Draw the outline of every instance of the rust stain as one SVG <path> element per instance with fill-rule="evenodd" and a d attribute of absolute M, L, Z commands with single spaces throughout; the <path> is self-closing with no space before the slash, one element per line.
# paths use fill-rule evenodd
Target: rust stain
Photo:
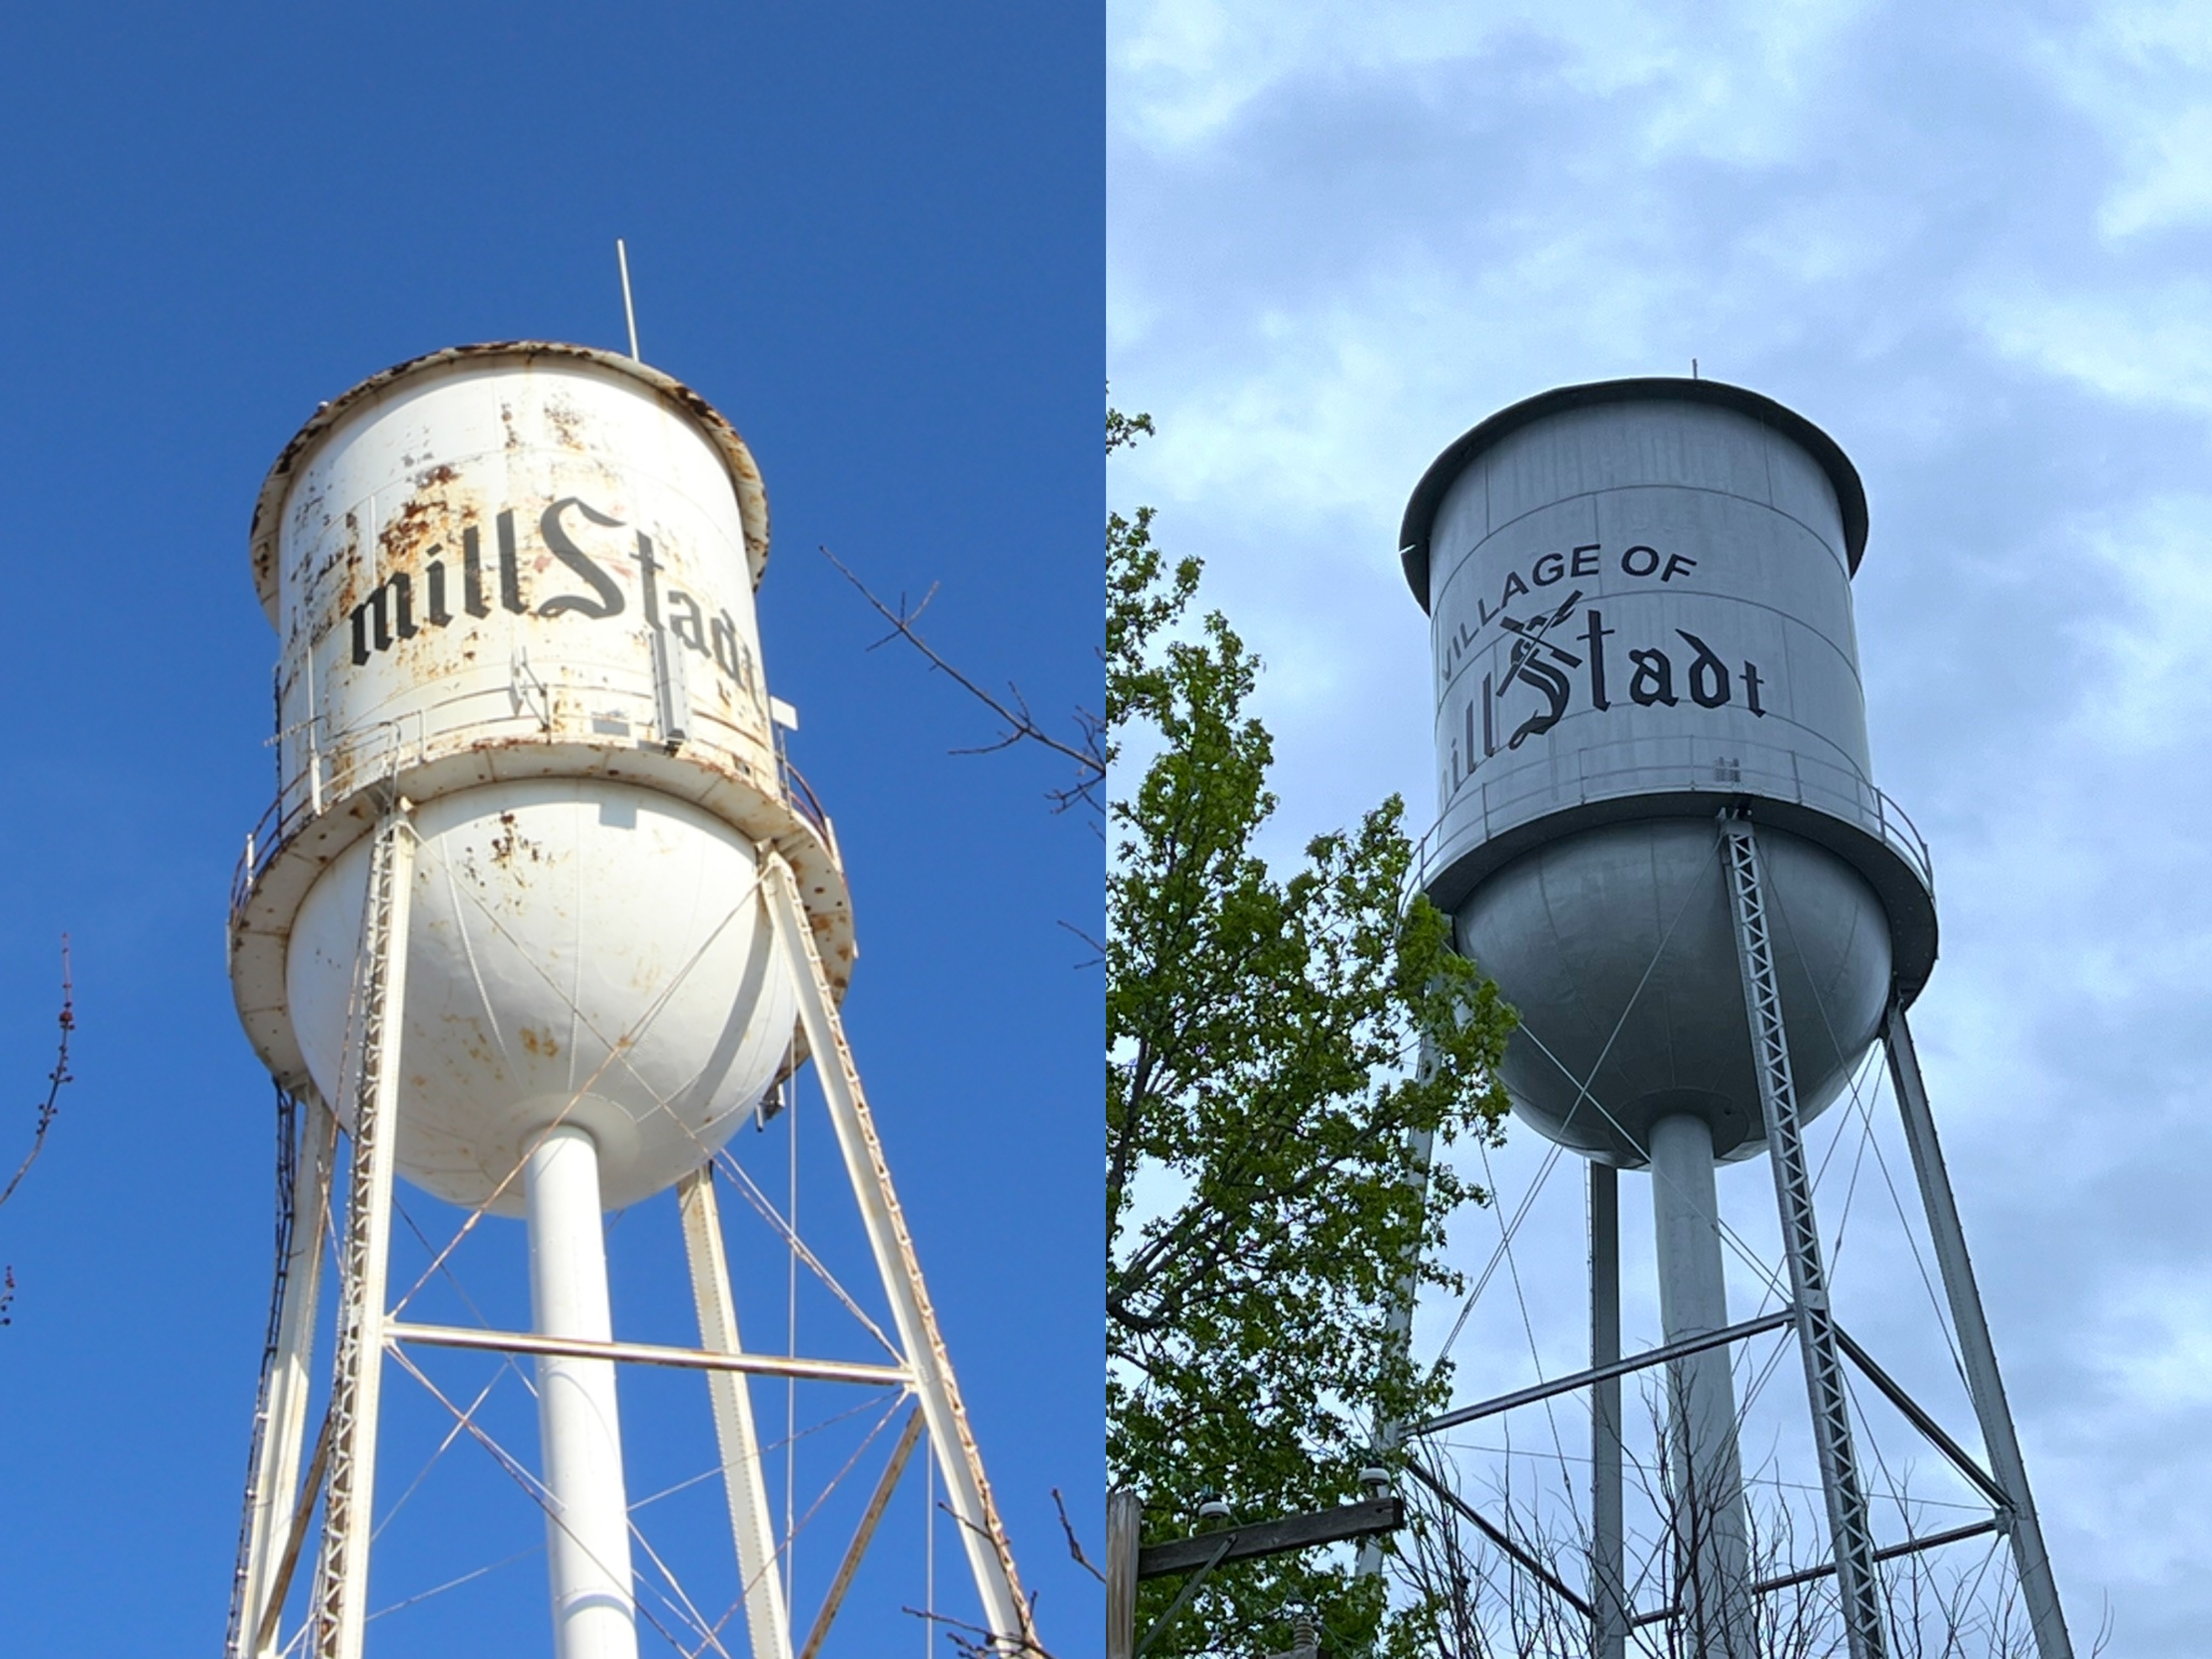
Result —
<path fill-rule="evenodd" d="M 503 811 L 499 817 L 502 830 L 489 843 L 494 862 L 504 867 L 513 867 L 519 857 L 526 856 L 532 863 L 542 863 L 544 860 L 542 848 L 520 836 L 514 814 Z"/>
<path fill-rule="evenodd" d="M 525 1050 L 534 1056 L 550 1059 L 556 1057 L 560 1051 L 559 1043 L 550 1031 L 542 1034 L 526 1025 L 520 1029 L 520 1038 Z"/>
<path fill-rule="evenodd" d="M 557 441 L 563 448 L 580 453 L 586 450 L 586 445 L 580 428 L 581 418 L 578 410 L 571 404 L 563 401 L 548 401 L 544 410 L 547 421 L 554 428 Z"/>

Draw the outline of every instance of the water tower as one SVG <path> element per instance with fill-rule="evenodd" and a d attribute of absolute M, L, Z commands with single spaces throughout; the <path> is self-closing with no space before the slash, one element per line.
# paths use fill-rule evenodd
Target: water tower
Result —
<path fill-rule="evenodd" d="M 275 462 L 252 518 L 253 576 L 276 634 L 277 800 L 248 847 L 229 921 L 231 975 L 244 1026 L 299 1118 L 292 1218 L 258 1422 L 228 1651 L 237 1659 L 298 1650 L 279 1628 L 295 1571 L 310 1574 L 305 1652 L 353 1659 L 362 1652 L 384 1359 L 410 1346 L 465 1347 L 535 1358 L 555 1650 L 561 1659 L 629 1659 L 637 1650 L 617 1368 L 632 1361 L 696 1370 L 711 1400 L 753 1659 L 788 1659 L 794 1649 L 749 1389 L 754 1378 L 849 1382 L 902 1390 L 916 1405 L 882 1495 L 926 1428 L 993 1637 L 1007 1651 L 1030 1638 L 1029 1614 L 837 1012 L 856 952 L 846 879 L 831 825 L 782 760 L 753 608 L 769 547 L 765 495 L 745 444 L 703 398 L 634 359 L 569 345 L 526 342 L 438 351 L 373 377 L 319 410 Z M 892 1317 L 889 1364 L 752 1352 L 740 1343 L 712 1177 L 716 1152 L 810 1054 Z M 394 1174 L 471 1212 L 526 1221 L 532 1330 L 429 1327 L 392 1316 L 386 1281 Z M 615 1340 L 602 1214 L 677 1190 L 701 1328 L 696 1349 Z M 325 1224 L 337 1233 L 338 1302 L 324 1425 L 303 1474 Z M 343 1204 L 328 1197 L 343 1134 Z"/>
<path fill-rule="evenodd" d="M 1430 467 L 1410 499 L 1400 544 L 1407 580 L 1431 620 L 1440 821 L 1424 848 L 1426 889 L 1522 1018 L 1501 1073 L 1518 1118 L 1589 1162 L 1593 1352 L 1589 1372 L 1436 1419 L 1431 1432 L 1571 1388 L 1593 1389 L 1592 1551 L 1586 1603 L 1595 1653 L 1621 1655 L 1630 1626 L 1622 1556 L 1620 1378 L 1644 1364 L 1665 1364 L 1678 1595 L 1698 1653 L 1749 1659 L 1753 1597 L 1729 1346 L 1755 1331 L 1794 1325 L 1804 1368 L 1843 1619 L 1853 1659 L 1886 1651 L 1880 1578 L 1854 1448 L 1844 1366 L 1855 1364 L 1969 1474 L 2008 1534 L 2042 1659 L 2070 1650 L 1905 1017 L 1936 960 L 1936 918 L 1926 849 L 1872 779 L 1850 598 L 1869 524 L 1862 482 L 1838 445 L 1802 417 L 1758 393 L 1704 380 L 1646 379 L 1561 387 L 1505 409 L 1462 436 Z M 1956 1445 L 1841 1330 L 1830 1307 L 1801 1134 L 1877 1040 L 1884 1042 L 1989 1461 L 1986 1470 Z M 1724 1296 L 1715 1164 L 1765 1154 L 1774 1172 L 1791 1305 L 1780 1315 L 1731 1325 Z M 1650 1172 L 1664 1346 L 1632 1359 L 1620 1355 L 1616 1171 Z"/>

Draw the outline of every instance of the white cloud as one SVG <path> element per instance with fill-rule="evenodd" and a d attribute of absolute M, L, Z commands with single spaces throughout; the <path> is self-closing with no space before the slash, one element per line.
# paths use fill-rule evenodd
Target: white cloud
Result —
<path fill-rule="evenodd" d="M 1970 307 L 1991 344 L 1999 351 L 2041 372 L 2072 381 L 2118 403 L 2212 415 L 2212 285 L 2192 276 L 2174 276 L 2151 283 L 2115 287 L 2108 282 L 2094 289 L 2062 294 L 2026 286 L 2007 295 L 1990 295 Z"/>
<path fill-rule="evenodd" d="M 2115 241 L 2212 221 L 2212 95 L 2208 95 L 2207 72 L 2212 70 L 2212 19 L 2200 5 L 2186 3 L 2152 5 L 2118 4 L 2094 9 L 2077 28 L 2040 42 L 2034 60 L 2075 109 L 2100 130 L 2118 169 L 2097 216 L 2100 233 Z"/>

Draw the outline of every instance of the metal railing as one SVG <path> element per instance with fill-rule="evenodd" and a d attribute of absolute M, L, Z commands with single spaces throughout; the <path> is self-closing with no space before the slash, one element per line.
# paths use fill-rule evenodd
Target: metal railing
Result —
<path fill-rule="evenodd" d="M 319 725 L 281 733 L 273 741 L 304 744 L 304 763 L 289 769 L 278 793 L 246 836 L 242 855 L 234 872 L 229 897 L 232 914 L 237 914 L 277 851 L 325 808 L 396 777 L 404 766 L 428 760 L 431 747 L 427 715 L 450 704 L 411 710 L 403 715 L 334 735 L 321 733 Z M 835 854 L 835 841 L 828 814 L 810 786 L 776 744 L 776 783 L 784 804 L 792 808 Z M 534 736 L 543 736 L 542 722 L 527 708 L 453 721 L 441 736 L 464 729 L 476 736 L 508 726 Z M 477 691 L 453 701 L 495 697 L 501 703 L 509 700 L 504 690 Z M 651 730 L 654 720 L 641 714 L 630 729 Z M 602 688 L 593 696 L 603 702 L 623 694 Z"/>
<path fill-rule="evenodd" d="M 1923 884 L 1933 890 L 1932 857 L 1925 841 L 1900 806 L 1854 768 L 1771 745 L 1731 743 L 1722 755 L 1711 742 L 1667 738 L 1632 740 L 1584 748 L 1494 770 L 1485 769 L 1466 781 L 1416 845 L 1409 887 L 1424 891 L 1448 859 L 1534 820 L 1582 805 L 1643 795 L 1701 793 L 1785 800 L 1850 824 L 1882 842 L 1902 859 Z"/>

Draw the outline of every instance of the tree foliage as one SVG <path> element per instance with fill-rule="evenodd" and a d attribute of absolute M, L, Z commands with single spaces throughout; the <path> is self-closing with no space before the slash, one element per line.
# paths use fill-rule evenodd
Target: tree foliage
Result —
<path fill-rule="evenodd" d="M 1449 948 L 1449 921 L 1420 896 L 1406 902 L 1413 854 L 1394 796 L 1349 830 L 1312 839 L 1299 868 L 1280 878 L 1254 848 L 1278 803 L 1267 787 L 1272 740 L 1249 709 L 1261 664 L 1218 611 L 1192 619 L 1201 568 L 1194 557 L 1170 562 L 1153 541 L 1152 511 L 1109 517 L 1105 754 L 1116 783 L 1109 799 L 1108 1168 L 1109 1461 L 1113 1478 L 1145 1498 L 1147 1540 L 1187 1534 L 1201 1496 L 1218 1492 L 1243 1520 L 1262 1520 L 1357 1499 L 1357 1470 L 1377 1456 L 1377 1426 L 1433 1412 L 1449 1379 L 1418 1372 L 1389 1328 L 1410 1257 L 1427 1283 L 1456 1282 L 1432 1261 L 1447 1212 L 1484 1196 L 1441 1161 L 1425 1177 L 1415 1137 L 1494 1136 L 1505 1103 L 1492 1073 L 1512 1023 L 1491 984 Z M 1410 1640 L 1410 1626 L 1386 1631 L 1382 1584 L 1327 1553 L 1222 1568 L 1153 1652 L 1261 1654 L 1288 1646 L 1287 1605 L 1310 1604 L 1336 1653 Z M 1152 430 L 1147 419 L 1109 414 L 1108 453 Z M 1138 1630 L 1164 1612 L 1175 1584 L 1146 1585 Z"/>

